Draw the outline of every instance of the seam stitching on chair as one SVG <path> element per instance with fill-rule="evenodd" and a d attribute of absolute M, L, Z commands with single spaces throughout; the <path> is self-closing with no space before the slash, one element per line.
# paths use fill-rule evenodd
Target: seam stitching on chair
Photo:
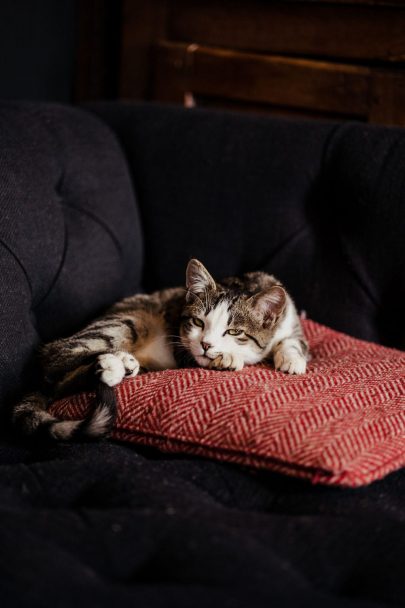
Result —
<path fill-rule="evenodd" d="M 270 254 L 266 255 L 265 260 L 261 262 L 257 267 L 262 268 L 266 266 L 290 244 L 293 242 L 303 234 L 309 230 L 310 230 L 310 226 L 303 224 L 298 228 L 291 233 L 276 246 Z"/>
<path fill-rule="evenodd" d="M 385 152 L 384 157 L 380 165 L 378 173 L 376 177 L 376 181 L 379 182 L 381 177 L 385 171 L 389 158 L 402 140 L 399 136 L 397 139 L 390 143 L 390 144 Z M 373 194 L 372 201 L 374 205 L 377 195 L 376 188 L 373 188 Z"/>
<path fill-rule="evenodd" d="M 123 257 L 123 253 L 121 245 L 118 239 L 114 233 L 106 223 L 98 216 L 94 214 L 90 211 L 74 204 L 66 201 L 62 201 L 62 206 L 64 206 L 73 209 L 78 212 L 89 217 L 103 228 L 109 235 L 117 249 L 121 258 Z"/>
<path fill-rule="evenodd" d="M 42 298 L 33 306 L 33 310 L 39 307 L 47 298 L 52 291 L 54 287 L 58 280 L 63 268 L 65 261 L 67 252 L 68 244 L 68 236 L 66 226 L 64 222 L 64 241 L 62 254 L 60 262 L 53 278 L 48 288 Z"/>
<path fill-rule="evenodd" d="M 21 261 L 11 248 L 1 239 L 0 238 L 0 243 L 10 254 L 15 260 L 22 271 L 25 277 L 30 290 L 31 296 L 32 298 L 33 296 L 33 288 L 28 274 L 24 266 Z"/>
<path fill-rule="evenodd" d="M 347 126 L 354 123 L 347 123 L 343 124 L 337 123 L 331 130 L 328 134 L 325 141 L 322 151 L 321 156 L 319 169 L 321 178 L 322 178 L 324 168 L 326 164 L 332 142 L 335 138 L 339 132 L 345 130 Z"/>

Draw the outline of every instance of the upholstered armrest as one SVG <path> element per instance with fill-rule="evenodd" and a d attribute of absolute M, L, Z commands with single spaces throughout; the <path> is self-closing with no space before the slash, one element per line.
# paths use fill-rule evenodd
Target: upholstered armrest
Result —
<path fill-rule="evenodd" d="M 14 395 L 23 388 L 28 378 L 26 368 L 38 343 L 72 331 L 119 298 L 139 289 L 142 249 L 141 234 L 136 205 L 124 158 L 111 130 L 93 116 L 83 111 L 57 106 L 2 103 L 0 109 L 0 401 Z"/>

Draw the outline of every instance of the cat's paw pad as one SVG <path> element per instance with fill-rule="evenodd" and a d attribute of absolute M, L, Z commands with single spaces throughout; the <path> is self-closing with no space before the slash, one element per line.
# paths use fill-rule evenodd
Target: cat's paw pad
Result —
<path fill-rule="evenodd" d="M 274 354 L 274 364 L 276 369 L 290 374 L 304 374 L 306 370 L 306 365 L 307 363 L 306 358 L 295 351 L 291 352 L 292 353 L 279 351 Z"/>
<path fill-rule="evenodd" d="M 137 359 L 131 354 L 127 352 L 123 351 L 119 351 L 114 355 L 121 360 L 124 366 L 125 370 L 125 376 L 130 377 L 134 377 L 139 373 L 140 365 Z"/>
<path fill-rule="evenodd" d="M 237 371 L 243 368 L 244 364 L 243 360 L 229 353 L 223 353 L 211 361 L 208 367 L 213 370 Z"/>
<path fill-rule="evenodd" d="M 111 387 L 115 386 L 121 382 L 126 373 L 124 364 L 122 360 L 114 354 L 109 353 L 107 354 L 99 355 L 97 362 L 97 372 L 100 376 L 101 381 Z"/>

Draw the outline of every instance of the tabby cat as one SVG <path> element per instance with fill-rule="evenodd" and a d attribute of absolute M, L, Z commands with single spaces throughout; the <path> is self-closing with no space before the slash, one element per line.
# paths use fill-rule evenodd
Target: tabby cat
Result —
<path fill-rule="evenodd" d="M 43 435 L 65 440 L 80 436 L 99 437 L 108 433 L 114 421 L 115 409 L 114 387 L 126 377 L 132 377 L 142 372 L 195 365 L 212 370 L 240 370 L 246 365 L 273 361 L 276 369 L 293 374 L 305 373 L 308 350 L 294 303 L 282 285 L 275 277 L 262 272 L 253 272 L 216 282 L 200 261 L 192 259 L 186 269 L 186 288 L 170 288 L 147 295 L 135 295 L 118 302 L 106 314 L 71 337 L 57 340 L 42 347 L 40 357 L 46 383 L 51 390 L 52 398 L 89 387 L 97 378 L 98 398 L 94 410 L 85 420 L 67 421 L 58 420 L 47 411 L 49 400 L 44 393 L 31 393 L 13 409 L 13 419 L 16 426 L 25 435 Z"/>

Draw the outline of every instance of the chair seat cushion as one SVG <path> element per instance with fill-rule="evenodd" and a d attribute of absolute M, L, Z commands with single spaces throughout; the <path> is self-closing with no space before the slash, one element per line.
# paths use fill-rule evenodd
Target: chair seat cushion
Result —
<path fill-rule="evenodd" d="M 195 368 L 148 373 L 125 381 L 115 389 L 120 409 L 112 437 L 117 440 L 152 446 L 166 452 L 187 453 L 270 470 L 308 479 L 315 483 L 356 487 L 370 483 L 405 465 L 405 353 L 353 338 L 309 320 L 303 320 L 303 326 L 312 354 L 307 373 L 301 376 L 290 376 L 263 365 L 251 366 L 237 372 L 221 372 Z M 93 393 L 83 393 L 57 401 L 52 407 L 52 413 L 63 418 L 81 418 L 96 398 Z"/>

